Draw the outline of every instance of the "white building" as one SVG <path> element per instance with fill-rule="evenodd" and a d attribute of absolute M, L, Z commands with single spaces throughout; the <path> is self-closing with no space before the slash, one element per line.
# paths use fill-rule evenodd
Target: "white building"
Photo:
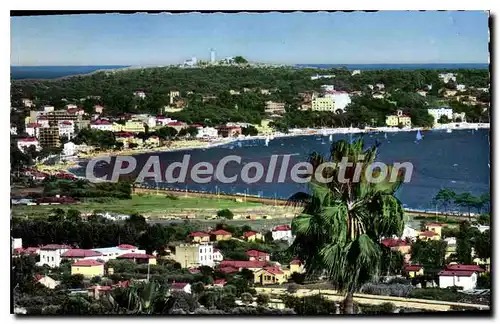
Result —
<path fill-rule="evenodd" d="M 22 238 L 11 238 L 11 242 L 12 248 L 13 250 L 18 248 L 22 248 Z"/>
<path fill-rule="evenodd" d="M 336 91 L 332 90 L 334 91 L 327 91 L 325 95 L 325 97 L 330 98 L 332 98 L 334 102 L 334 108 L 335 112 L 340 112 L 338 111 L 344 112 L 346 107 L 351 103 L 351 99 L 349 94 L 347 92 L 343 91 Z"/>
<path fill-rule="evenodd" d="M 329 111 L 334 112 L 335 110 L 335 103 L 332 97 L 320 97 L 312 100 L 311 105 L 311 109 L 314 111 Z"/>
<path fill-rule="evenodd" d="M 478 274 L 484 272 L 485 270 L 479 266 L 474 264 L 470 265 L 456 264 L 450 264 L 443 270 L 438 273 L 439 279 L 439 287 L 442 288 L 454 287 L 454 286 L 463 288 L 463 290 L 470 290 L 476 288 Z"/>
<path fill-rule="evenodd" d="M 439 274 L 439 287 L 442 288 L 455 287 L 453 286 L 461 287 L 465 290 L 475 289 L 477 282 L 477 273 L 472 271 L 460 271 L 442 270 Z"/>
<path fill-rule="evenodd" d="M 334 78 L 336 76 L 334 75 L 322 75 L 316 74 L 318 75 L 311 76 L 311 80 L 326 79 Z"/>
<path fill-rule="evenodd" d="M 490 226 L 486 225 L 477 225 L 472 227 L 475 227 L 482 233 L 486 231 L 486 230 L 490 230 Z"/>
<path fill-rule="evenodd" d="M 156 126 L 166 126 L 170 123 L 175 122 L 177 122 L 177 120 L 174 120 L 165 116 L 159 115 L 160 116 L 156 116 Z"/>
<path fill-rule="evenodd" d="M 10 134 L 13 135 L 17 135 L 17 127 L 15 126 L 11 126 L 10 130 Z"/>
<path fill-rule="evenodd" d="M 466 122 L 466 116 L 465 112 L 460 113 L 456 113 L 454 112 L 452 116 L 453 116 L 453 121 L 458 120 L 456 119 L 460 118 L 461 122 Z"/>
<path fill-rule="evenodd" d="M 280 225 L 272 229 L 272 236 L 273 240 L 281 240 L 292 241 L 293 239 L 291 228 L 289 225 Z"/>
<path fill-rule="evenodd" d="M 101 253 L 102 255 L 96 258 L 97 257 L 92 257 L 92 258 L 101 260 L 105 262 L 108 262 L 109 260 L 113 260 L 120 256 L 124 254 L 131 253 L 146 254 L 146 250 L 140 250 L 135 246 L 127 244 L 122 244 L 120 245 L 115 247 L 99 248 L 91 249 L 94 251 Z"/>
<path fill-rule="evenodd" d="M 335 89 L 334 90 L 334 85 L 322 85 L 321 87 L 325 92 L 334 91 Z"/>
<path fill-rule="evenodd" d="M 221 262 L 223 260 L 223 256 L 219 249 L 214 248 L 213 251 L 212 260 L 215 262 Z"/>
<path fill-rule="evenodd" d="M 44 106 L 43 109 L 44 112 L 53 112 L 55 108 L 53 107 L 55 106 Z"/>
<path fill-rule="evenodd" d="M 74 104 L 68 104 L 64 107 L 67 109 L 74 109 L 78 108 L 78 106 Z"/>
<path fill-rule="evenodd" d="M 449 81 L 457 82 L 456 81 L 456 73 L 440 73 L 439 76 L 440 79 L 443 80 L 444 83 L 449 83 Z"/>
<path fill-rule="evenodd" d="M 217 138 L 218 136 L 218 132 L 216 128 L 210 127 L 198 127 L 198 132 L 196 136 L 198 138 Z"/>
<path fill-rule="evenodd" d="M 385 85 L 382 83 L 377 83 L 375 86 L 379 89 L 377 90 L 381 90 L 385 89 Z"/>
<path fill-rule="evenodd" d="M 453 118 L 453 110 L 450 108 L 446 108 L 442 107 L 440 108 L 432 109 L 428 109 L 428 114 L 432 115 L 434 119 L 434 121 L 435 125 L 442 116 L 446 116 L 449 120 L 452 120 Z"/>
<path fill-rule="evenodd" d="M 216 60 L 216 53 L 214 49 L 211 49 L 210 52 L 210 62 L 211 64 L 215 64 Z"/>
<path fill-rule="evenodd" d="M 206 266 L 213 267 L 214 265 L 213 255 L 214 253 L 213 248 L 213 244 L 209 243 L 201 243 L 199 244 L 198 245 L 198 264 L 200 264 L 200 266 Z"/>
<path fill-rule="evenodd" d="M 173 282 L 171 285 L 171 290 L 176 291 L 181 291 L 191 294 L 191 286 L 189 283 L 185 283 Z"/>
<path fill-rule="evenodd" d="M 23 98 L 22 101 L 23 105 L 28 108 L 30 108 L 34 106 L 34 104 L 32 100 L 25 98 Z"/>
<path fill-rule="evenodd" d="M 19 150 L 22 151 L 33 145 L 36 149 L 37 151 L 41 150 L 41 148 L 39 142 L 36 138 L 22 138 L 17 141 L 17 145 Z"/>
<path fill-rule="evenodd" d="M 111 131 L 113 130 L 113 126 L 111 122 L 107 120 L 101 119 L 99 119 L 92 122 L 91 121 L 90 127 L 91 129 L 95 129 L 103 131 Z"/>
<path fill-rule="evenodd" d="M 54 244 L 51 244 L 40 247 L 39 256 L 40 254 L 40 260 L 37 264 L 40 266 L 47 265 L 52 268 L 59 267 L 62 259 L 61 255 L 70 249 L 71 249 L 71 246 L 66 245 Z"/>
<path fill-rule="evenodd" d="M 78 152 L 77 147 L 77 145 L 72 142 L 68 142 L 63 145 L 63 155 L 66 156 L 73 156 Z"/>
<path fill-rule="evenodd" d="M 402 234 L 401 239 L 411 239 L 413 242 L 418 236 L 418 231 L 408 226 L 405 226 Z"/>
<path fill-rule="evenodd" d="M 75 130 L 74 124 L 73 121 L 70 121 L 66 120 L 64 121 L 60 121 L 58 124 L 59 132 L 59 136 L 62 137 L 66 137 L 69 139 L 70 139 L 74 136 Z"/>
<path fill-rule="evenodd" d="M 28 123 L 25 128 L 25 132 L 31 137 L 39 138 L 39 129 L 43 126 L 39 123 Z"/>
<path fill-rule="evenodd" d="M 136 91 L 132 94 L 135 94 L 133 95 L 142 99 L 146 98 L 146 96 L 145 92 L 141 91 Z"/>
<path fill-rule="evenodd" d="M 60 281 L 57 281 L 50 277 L 45 275 L 36 275 L 35 278 L 37 282 L 45 286 L 46 288 L 51 289 L 55 289 L 60 283 Z"/>
<path fill-rule="evenodd" d="M 356 75 L 361 74 L 361 70 L 353 70 L 351 74 L 352 76 Z"/>
<path fill-rule="evenodd" d="M 458 91 L 464 91 L 466 90 L 466 86 L 463 84 L 457 84 L 456 89 Z"/>

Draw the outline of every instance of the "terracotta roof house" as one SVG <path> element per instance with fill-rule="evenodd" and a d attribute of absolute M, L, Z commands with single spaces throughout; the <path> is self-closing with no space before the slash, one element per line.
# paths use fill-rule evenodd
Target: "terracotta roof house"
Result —
<path fill-rule="evenodd" d="M 131 260 L 136 263 L 139 264 L 145 264 L 156 265 L 156 257 L 152 255 L 145 254 L 139 253 L 125 253 L 125 254 L 118 256 L 117 255 L 117 259 L 126 259 Z"/>
<path fill-rule="evenodd" d="M 267 263 L 268 262 L 258 261 L 248 261 L 228 260 L 222 260 L 220 263 L 220 268 L 229 266 L 242 270 L 241 269 L 247 268 L 245 269 L 259 269 L 264 267 Z"/>
<path fill-rule="evenodd" d="M 171 284 L 171 288 L 172 290 L 183 291 L 187 293 L 191 293 L 191 285 L 188 283 L 178 282 L 174 282 Z"/>
<path fill-rule="evenodd" d="M 249 250 L 245 253 L 248 255 L 250 261 L 256 261 L 254 260 L 261 261 L 268 261 L 270 260 L 270 256 L 268 253 L 257 250 Z"/>
<path fill-rule="evenodd" d="M 214 286 L 218 286 L 221 287 L 225 286 L 227 282 L 226 281 L 225 279 L 216 279 L 214 282 Z"/>
<path fill-rule="evenodd" d="M 69 259 L 77 259 L 92 258 L 96 258 L 103 255 L 102 254 L 102 253 L 92 250 L 88 249 L 71 249 L 64 252 L 61 256 L 61 257 Z"/>
<path fill-rule="evenodd" d="M 239 272 L 239 269 L 232 266 L 224 266 L 219 268 L 218 267 L 218 272 L 219 271 L 226 274 L 236 273 Z"/>

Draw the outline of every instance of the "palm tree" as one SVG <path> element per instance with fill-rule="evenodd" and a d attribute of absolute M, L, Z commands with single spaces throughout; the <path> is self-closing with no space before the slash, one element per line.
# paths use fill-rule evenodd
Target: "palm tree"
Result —
<path fill-rule="evenodd" d="M 116 309 L 122 308 L 133 314 L 145 314 L 164 313 L 170 309 L 171 300 L 170 299 L 170 294 L 167 287 L 155 281 L 150 281 L 152 282 L 134 284 L 124 289 L 117 289 L 113 295 L 109 296 L 110 302 L 114 305 Z"/>
<path fill-rule="evenodd" d="M 360 288 L 362 284 L 371 280 L 379 274 L 382 255 L 379 239 L 395 235 L 401 235 L 404 225 L 404 210 L 401 203 L 394 195 L 402 181 L 402 175 L 399 171 L 393 182 L 388 178 L 378 183 L 368 181 L 364 172 L 375 160 L 378 147 L 372 147 L 365 150 L 363 140 L 359 139 L 350 144 L 343 140 L 333 143 L 328 159 L 314 152 L 309 159 L 315 173 L 319 165 L 325 162 L 339 163 L 344 156 L 351 162 L 356 163 L 361 155 L 365 155 L 360 170 L 362 171 L 357 182 L 355 166 L 346 167 L 344 175 L 348 181 L 341 181 L 338 176 L 341 169 L 333 168 L 324 168 L 323 177 L 333 177 L 329 183 L 320 183 L 313 177 L 309 184 L 312 190 L 312 195 L 300 192 L 289 198 L 291 204 L 304 206 L 303 212 L 292 221 L 292 231 L 297 236 L 290 248 L 291 252 L 303 260 L 308 274 L 326 273 L 329 279 L 341 292 L 345 293 L 344 312 L 350 314 L 354 312 L 353 293 Z M 392 174 L 392 168 L 388 168 L 388 174 Z"/>

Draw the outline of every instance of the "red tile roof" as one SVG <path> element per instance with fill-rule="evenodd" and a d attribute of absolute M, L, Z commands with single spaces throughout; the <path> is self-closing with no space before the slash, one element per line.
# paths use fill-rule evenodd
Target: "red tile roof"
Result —
<path fill-rule="evenodd" d="M 391 247 L 405 246 L 409 245 L 405 240 L 399 239 L 390 238 L 386 238 L 381 241 L 381 243 L 385 246 L 390 248 Z"/>
<path fill-rule="evenodd" d="M 89 257 L 102 256 L 102 253 L 97 251 L 86 249 L 70 249 L 62 254 L 61 256 L 63 257 L 72 258 L 80 258 Z"/>
<path fill-rule="evenodd" d="M 190 237 L 204 237 L 209 236 L 209 234 L 205 232 L 192 232 L 194 233 L 190 233 L 189 236 Z"/>
<path fill-rule="evenodd" d="M 245 253 L 250 257 L 257 257 L 255 258 L 262 257 L 267 257 L 270 255 L 267 253 L 262 251 L 256 250 L 249 250 Z"/>
<path fill-rule="evenodd" d="M 275 275 L 280 274 L 284 274 L 284 272 L 280 270 L 282 269 L 280 269 L 275 267 L 268 267 L 270 268 L 265 268 L 263 269 L 267 272 Z"/>
<path fill-rule="evenodd" d="M 155 256 L 146 254 L 136 253 L 127 253 L 122 255 L 117 257 L 117 258 L 132 259 L 150 259 L 155 258 Z"/>
<path fill-rule="evenodd" d="M 45 277 L 45 276 L 40 274 L 36 274 L 35 276 L 34 274 L 34 279 L 37 281 L 39 281 Z"/>
<path fill-rule="evenodd" d="M 189 272 L 195 274 L 196 273 L 200 273 L 200 270 L 196 268 L 195 268 L 188 269 Z"/>
<path fill-rule="evenodd" d="M 299 259 L 295 259 L 293 260 L 292 260 L 290 264 L 297 265 L 303 264 L 302 263 Z"/>
<path fill-rule="evenodd" d="M 226 280 L 224 279 L 217 279 L 214 281 L 214 285 L 223 285 L 223 287 L 226 283 Z"/>
<path fill-rule="evenodd" d="M 438 235 L 438 234 L 432 231 L 423 231 L 425 232 L 421 232 L 419 236 L 432 237 Z"/>
<path fill-rule="evenodd" d="M 242 235 L 246 238 L 253 236 L 257 234 L 257 232 L 253 231 L 249 231 L 247 232 L 246 232 Z"/>
<path fill-rule="evenodd" d="M 137 247 L 129 244 L 121 244 L 117 246 L 119 247 L 117 248 L 124 249 L 137 249 Z"/>
<path fill-rule="evenodd" d="M 109 291 L 113 289 L 113 287 L 111 286 L 92 286 L 86 289 L 89 290 L 93 290 L 97 289 L 99 291 Z"/>
<path fill-rule="evenodd" d="M 280 225 L 276 227 L 272 230 L 275 231 L 287 231 L 291 230 L 291 227 L 288 225 Z"/>
<path fill-rule="evenodd" d="M 182 289 L 187 286 L 188 283 L 176 282 L 175 282 L 171 284 L 171 288 L 174 289 Z"/>
<path fill-rule="evenodd" d="M 35 138 L 22 138 L 17 141 L 21 142 L 34 142 L 39 141 Z"/>
<path fill-rule="evenodd" d="M 85 259 L 76 262 L 71 265 L 74 266 L 98 266 L 105 265 L 103 264 L 105 263 L 101 262 L 91 259 Z"/>
<path fill-rule="evenodd" d="M 41 127 L 41 124 L 37 123 L 28 123 L 26 126 L 26 128 L 36 128 Z"/>
<path fill-rule="evenodd" d="M 66 125 L 72 125 L 74 124 L 70 121 L 62 121 L 61 124 Z"/>
<path fill-rule="evenodd" d="M 441 223 L 431 222 L 429 223 L 425 223 L 425 227 L 426 226 L 441 227 L 442 225 Z"/>
<path fill-rule="evenodd" d="M 97 120 L 91 123 L 93 125 L 111 125 L 112 123 L 110 121 L 106 120 Z"/>
<path fill-rule="evenodd" d="M 458 264 L 454 264 L 452 265 L 448 265 L 446 266 L 446 270 L 460 270 L 467 271 L 484 272 L 485 270 L 479 266 L 477 265 L 468 265 Z"/>
<path fill-rule="evenodd" d="M 168 126 L 182 126 L 185 124 L 182 122 L 171 122 L 166 125 Z"/>
<path fill-rule="evenodd" d="M 263 268 L 267 263 L 268 262 L 260 261 L 249 261 L 229 260 L 224 260 L 220 262 L 220 266 L 222 267 L 226 267 L 228 266 L 236 268 Z"/>
<path fill-rule="evenodd" d="M 439 276 L 450 276 L 465 277 L 469 277 L 476 271 L 459 271 L 447 270 L 443 270 L 438 273 Z"/>
<path fill-rule="evenodd" d="M 217 270 L 220 271 L 220 272 L 228 274 L 233 273 L 239 272 L 238 268 L 236 268 L 232 266 L 224 266 L 226 267 L 222 267 Z"/>
<path fill-rule="evenodd" d="M 67 249 L 71 249 L 72 247 L 73 246 L 62 244 L 49 244 L 40 247 L 40 250 L 50 250 Z"/>
<path fill-rule="evenodd" d="M 232 233 L 222 229 L 217 230 L 210 233 L 213 235 L 232 235 Z"/>
<path fill-rule="evenodd" d="M 422 266 L 420 265 L 409 265 L 405 267 L 404 266 L 404 271 L 418 271 L 422 269 Z"/>

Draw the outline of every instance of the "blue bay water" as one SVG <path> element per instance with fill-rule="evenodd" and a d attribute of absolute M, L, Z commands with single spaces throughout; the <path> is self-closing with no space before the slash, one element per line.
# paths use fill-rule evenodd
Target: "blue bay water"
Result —
<path fill-rule="evenodd" d="M 86 74 L 94 72 L 98 70 L 109 70 L 127 67 L 128 66 L 116 65 L 104 65 L 99 66 L 11 66 L 11 79 L 51 79 L 69 76 L 76 75 Z"/>
<path fill-rule="evenodd" d="M 416 144 L 416 132 L 388 133 L 386 140 L 383 133 L 364 134 L 365 145 L 374 145 L 376 140 L 381 143 L 377 160 L 388 164 L 408 162 L 413 163 L 413 174 L 410 182 L 403 185 L 396 195 L 408 208 L 431 209 L 435 208 L 431 203 L 432 199 L 441 188 L 450 188 L 458 193 L 465 192 L 478 195 L 490 192 L 489 145 L 489 130 L 461 130 L 448 133 L 441 131 L 431 131 L 423 132 L 423 140 Z M 201 149 L 136 155 L 137 165 L 135 176 L 141 169 L 150 155 L 160 156 L 162 174 L 170 163 L 182 161 L 185 154 L 190 154 L 190 168 L 195 164 L 202 161 L 211 163 L 215 167 L 222 158 L 229 155 L 242 156 L 242 162 L 240 166 L 233 162 L 229 163 L 225 169 L 225 176 L 230 177 L 239 173 L 243 165 L 255 161 L 262 163 L 266 171 L 271 155 L 279 155 L 292 154 L 288 175 L 284 183 L 277 183 L 282 157 L 279 159 L 272 183 L 265 183 L 264 179 L 256 183 L 250 184 L 243 183 L 240 175 L 237 182 L 228 184 L 212 181 L 206 184 L 196 184 L 191 180 L 188 172 L 186 183 L 178 184 L 159 183 L 159 186 L 193 190 L 216 191 L 231 193 L 245 193 L 272 198 L 287 198 L 297 191 L 308 191 L 307 185 L 294 183 L 289 176 L 291 167 L 296 162 L 306 161 L 309 154 L 313 152 L 328 154 L 331 144 L 327 136 L 314 135 L 280 138 L 270 141 L 269 146 L 264 146 L 264 140 L 247 140 L 208 149 Z M 333 141 L 350 138 L 348 134 L 333 135 Z M 72 171 L 83 177 L 85 163 L 81 163 L 82 168 Z M 111 171 L 104 167 L 95 172 L 99 176 Z M 353 135 L 354 138 L 362 135 Z"/>

